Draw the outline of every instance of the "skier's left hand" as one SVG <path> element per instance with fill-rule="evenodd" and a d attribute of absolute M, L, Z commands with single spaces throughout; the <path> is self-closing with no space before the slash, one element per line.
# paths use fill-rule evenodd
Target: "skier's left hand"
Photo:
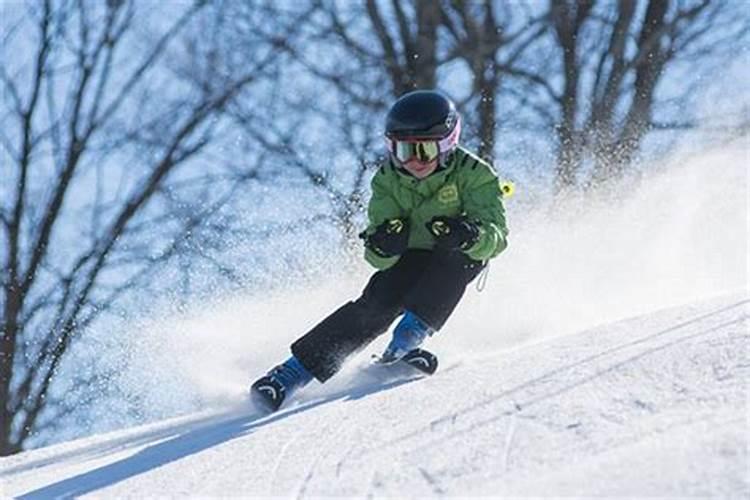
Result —
<path fill-rule="evenodd" d="M 458 250 L 465 251 L 469 249 L 478 241 L 480 234 L 478 225 L 465 217 L 452 217 L 441 216 L 435 217 L 426 224 L 427 229 L 436 238 L 436 247 L 448 250 Z"/>

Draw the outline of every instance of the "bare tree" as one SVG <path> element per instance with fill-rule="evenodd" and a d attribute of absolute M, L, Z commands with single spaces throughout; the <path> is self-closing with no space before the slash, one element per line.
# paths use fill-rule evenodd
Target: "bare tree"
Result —
<path fill-rule="evenodd" d="M 258 171 L 254 166 L 194 165 L 222 132 L 221 112 L 250 87 L 266 78 L 279 53 L 278 47 L 256 46 L 237 68 L 216 49 L 218 42 L 204 46 L 178 43 L 201 19 L 204 24 L 211 9 L 198 1 L 169 16 L 157 11 L 139 12 L 140 4 L 125 0 L 100 3 L 44 0 L 18 12 L 4 35 L 4 46 L 16 48 L 23 58 L 8 53 L 0 72 L 3 89 L 2 171 L 0 181 L 0 399 L 0 456 L 21 451 L 29 436 L 54 424 L 71 406 L 53 398 L 51 390 L 67 352 L 84 331 L 132 290 L 151 281 L 160 266 L 177 256 L 197 256 L 215 241 L 211 235 L 228 229 L 212 216 Z M 153 32 L 142 29 L 146 19 L 157 19 Z M 33 36 L 22 36 L 31 25 Z"/>
<path fill-rule="evenodd" d="M 546 28 L 534 16 L 528 5 L 521 3 L 484 2 L 474 3 L 461 0 L 454 0 L 442 6 L 442 24 L 450 35 L 451 45 L 445 63 L 455 59 L 465 60 L 473 81 L 469 100 L 476 103 L 475 117 L 478 123 L 479 155 L 491 161 L 495 155 L 498 117 L 497 97 L 502 91 L 502 83 L 506 68 L 515 66 L 529 46 L 534 45 L 543 34 Z"/>
<path fill-rule="evenodd" d="M 732 46 L 728 41 L 747 30 L 736 20 L 737 6 L 730 3 L 705 0 L 656 0 L 605 2 L 594 0 L 550 0 L 547 17 L 554 48 L 545 43 L 538 45 L 534 57 L 547 63 L 535 68 L 520 64 L 507 68 L 507 72 L 534 85 L 540 97 L 534 105 L 543 121 L 557 132 L 556 184 L 560 190 L 579 184 L 595 185 L 623 175 L 639 152 L 646 134 L 665 118 L 655 114 L 659 101 L 659 86 L 671 66 L 684 57 L 691 57 L 694 65 L 705 64 L 707 55 L 718 58 Z M 686 94 L 691 87 L 683 82 Z"/>
<path fill-rule="evenodd" d="M 701 0 L 648 0 L 609 2 L 598 0 L 553 0 L 546 7 L 532 2 L 492 2 L 396 0 L 390 2 L 369 0 L 361 4 L 322 2 L 313 44 L 336 52 L 331 58 L 306 57 L 305 50 L 295 50 L 295 55 L 307 70 L 332 86 L 349 108 L 357 107 L 361 121 L 379 119 L 389 102 L 411 88 L 445 86 L 438 78 L 462 72 L 452 63 L 463 61 L 472 85 L 459 105 L 469 127 L 476 127 L 481 155 L 491 159 L 497 152 L 498 123 L 504 123 L 505 130 L 528 129 L 556 147 L 557 161 L 551 176 L 559 189 L 580 185 L 595 185 L 624 174 L 638 155 L 649 131 L 686 127 L 669 115 L 662 103 L 683 99 L 696 89 L 690 84 L 683 85 L 682 97 L 666 94 L 660 87 L 669 71 L 687 59 L 707 71 L 707 61 L 722 59 L 731 49 L 731 40 L 748 31 L 739 20 L 739 4 Z M 333 123 L 350 126 L 347 120 L 334 117 Z"/>
<path fill-rule="evenodd" d="M 393 95 L 397 96 L 414 89 L 435 87 L 438 63 L 437 56 L 437 31 L 441 18 L 441 8 L 439 3 L 426 0 L 396 1 L 391 2 L 392 10 L 391 14 L 385 14 L 376 0 L 366 0 L 367 14 L 382 51 L 384 65 L 390 77 L 393 87 Z M 351 38 L 345 35 L 344 40 Z"/>
<path fill-rule="evenodd" d="M 361 19 L 368 19 L 367 8 L 374 9 L 379 16 L 379 6 L 366 4 L 316 2 L 283 8 L 269 4 L 264 11 L 275 19 L 286 19 L 294 25 L 304 24 L 303 34 L 294 40 L 284 39 L 284 48 L 291 53 L 296 64 L 289 64 L 280 69 L 280 77 L 272 98 L 262 110 L 263 120 L 257 120 L 258 110 L 253 103 L 239 98 L 229 109 L 228 113 L 242 132 L 261 145 L 265 153 L 273 157 L 284 171 L 283 178 L 290 182 L 295 178 L 319 193 L 320 204 L 309 207 L 307 215 L 291 223 L 275 227 L 278 232 L 305 230 L 310 232 L 311 225 L 320 224 L 336 228 L 345 246 L 354 251 L 363 213 L 367 174 L 380 152 L 382 141 L 382 113 L 390 101 L 394 86 L 412 87 L 407 81 L 419 72 L 416 61 L 400 61 L 387 72 L 383 66 L 381 53 L 371 47 L 377 39 L 369 22 L 365 33 L 354 27 Z M 239 23 L 255 14 L 240 7 L 234 14 Z"/>

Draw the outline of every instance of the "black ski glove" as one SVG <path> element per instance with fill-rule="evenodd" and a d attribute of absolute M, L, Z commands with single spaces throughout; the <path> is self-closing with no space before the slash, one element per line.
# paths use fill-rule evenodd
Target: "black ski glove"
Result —
<path fill-rule="evenodd" d="M 395 218 L 386 221 L 378 226 L 372 234 L 368 235 L 364 232 L 359 235 L 365 242 L 365 246 L 376 254 L 381 257 L 391 257 L 402 254 L 408 247 L 409 230 L 407 221 L 401 219 Z"/>
<path fill-rule="evenodd" d="M 456 218 L 452 217 L 439 216 L 434 218 L 426 224 L 427 229 L 436 238 L 436 247 L 447 250 L 459 250 L 464 251 L 468 250 L 478 241 L 480 234 L 478 225 L 464 217 L 460 217 Z"/>

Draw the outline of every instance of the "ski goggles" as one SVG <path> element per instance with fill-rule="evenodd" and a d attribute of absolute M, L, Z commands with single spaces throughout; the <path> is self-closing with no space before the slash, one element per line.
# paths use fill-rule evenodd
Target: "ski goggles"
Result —
<path fill-rule="evenodd" d="M 453 151 L 458 145 L 461 129 L 461 121 L 459 117 L 450 134 L 445 137 L 438 139 L 425 137 L 421 138 L 417 136 L 413 137 L 408 140 L 400 140 L 386 135 L 385 139 L 389 150 L 393 155 L 397 161 L 403 163 L 414 157 L 423 162 L 429 162 L 434 160 L 443 154 Z"/>
<path fill-rule="evenodd" d="M 405 162 L 412 158 L 416 158 L 421 162 L 429 162 L 438 158 L 440 151 L 439 143 L 436 141 L 404 141 L 394 140 L 392 143 L 392 151 L 397 160 L 401 162 Z"/>

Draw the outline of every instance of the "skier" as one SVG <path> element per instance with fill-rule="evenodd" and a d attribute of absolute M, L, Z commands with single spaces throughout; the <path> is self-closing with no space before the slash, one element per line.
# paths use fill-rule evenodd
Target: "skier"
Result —
<path fill-rule="evenodd" d="M 384 332 L 396 318 L 401 317 L 380 360 L 384 363 L 394 363 L 419 351 L 419 346 L 442 327 L 459 302 L 467 286 L 485 267 L 488 261 L 507 248 L 507 233 L 500 181 L 488 164 L 459 145 L 461 119 L 451 98 L 436 90 L 418 90 L 402 95 L 387 113 L 385 136 L 390 154 L 372 179 L 372 195 L 368 208 L 369 225 L 360 236 L 364 241 L 366 261 L 377 269 L 359 298 L 342 306 L 291 345 L 291 357 L 252 384 L 251 396 L 270 410 L 277 410 L 285 399 L 315 378 L 323 384 L 338 371 L 347 357 L 360 350 Z"/>

